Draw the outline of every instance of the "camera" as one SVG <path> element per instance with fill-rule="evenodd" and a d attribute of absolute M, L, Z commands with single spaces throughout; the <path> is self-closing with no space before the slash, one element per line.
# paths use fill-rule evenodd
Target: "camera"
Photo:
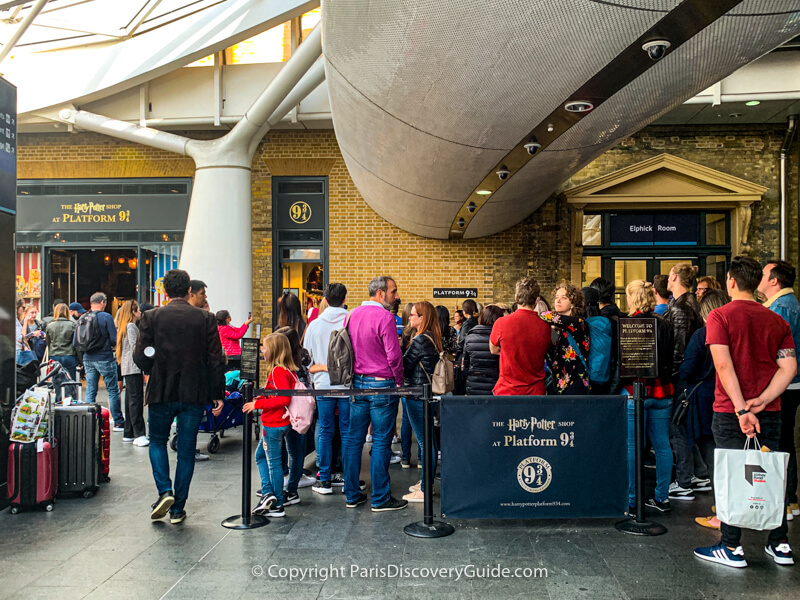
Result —
<path fill-rule="evenodd" d="M 662 59 L 664 57 L 667 50 L 671 45 L 669 41 L 665 40 L 653 40 L 643 44 L 642 49 L 646 51 L 651 59 L 655 61 Z"/>
<path fill-rule="evenodd" d="M 532 140 L 525 144 L 524 143 L 524 147 L 529 154 L 533 155 L 541 148 L 541 144 L 534 140 Z"/>
<path fill-rule="evenodd" d="M 501 180 L 506 180 L 510 174 L 510 172 L 506 166 L 502 165 L 498 171 L 496 173 L 500 179 Z"/>

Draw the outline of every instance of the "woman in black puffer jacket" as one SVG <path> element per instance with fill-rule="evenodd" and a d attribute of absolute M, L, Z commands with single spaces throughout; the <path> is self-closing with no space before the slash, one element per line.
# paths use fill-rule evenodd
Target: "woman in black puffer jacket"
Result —
<path fill-rule="evenodd" d="M 417 302 L 410 311 L 409 323 L 416 331 L 403 357 L 403 362 L 406 386 L 419 386 L 431 383 L 433 374 L 442 352 L 442 338 L 437 312 L 430 302 Z M 408 414 L 412 429 L 418 442 L 418 456 L 421 465 L 424 461 L 422 442 L 424 438 L 423 417 L 423 402 L 420 397 L 403 397 L 404 411 Z M 423 479 L 417 486 L 411 486 L 410 493 L 402 497 L 410 502 L 423 502 L 424 492 L 429 486 Z M 438 450 L 434 443 L 433 454 L 433 471 L 435 474 Z"/>
<path fill-rule="evenodd" d="M 493 389 L 499 377 L 499 363 L 500 357 L 491 353 L 489 346 L 491 332 L 494 322 L 505 315 L 504 309 L 494 305 L 485 306 L 478 318 L 478 325 L 471 329 L 465 340 L 463 363 L 462 369 L 466 377 L 466 395 L 493 395 Z"/>

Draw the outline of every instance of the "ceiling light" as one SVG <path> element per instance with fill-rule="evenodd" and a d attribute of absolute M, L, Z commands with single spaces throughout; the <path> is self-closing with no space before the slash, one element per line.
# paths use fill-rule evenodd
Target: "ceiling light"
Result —
<path fill-rule="evenodd" d="M 585 101 L 572 101 L 567 103 L 564 107 L 568 112 L 577 113 L 586 113 L 592 110 L 594 106 L 591 102 Z"/>
<path fill-rule="evenodd" d="M 547 126 L 547 130 L 548 132 L 552 132 L 554 131 L 554 127 L 553 124 L 548 124 Z"/>
<path fill-rule="evenodd" d="M 760 104 L 760 101 L 756 100 L 752 100 L 745 103 L 746 106 L 756 106 Z"/>
<path fill-rule="evenodd" d="M 492 192 L 488 190 L 480 190 L 476 191 L 477 196 L 478 195 L 487 196 L 491 194 Z"/>

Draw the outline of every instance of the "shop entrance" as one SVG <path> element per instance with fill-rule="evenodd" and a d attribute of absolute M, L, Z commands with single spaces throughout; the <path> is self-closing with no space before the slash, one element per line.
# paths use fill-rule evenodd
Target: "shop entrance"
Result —
<path fill-rule="evenodd" d="M 51 249 L 49 254 L 51 293 L 51 299 L 63 299 L 68 303 L 76 301 L 88 308 L 90 296 L 97 291 L 105 293 L 108 298 L 107 311 L 113 315 L 124 301 L 137 298 L 138 266 L 138 258 L 136 249 L 107 249 L 101 250 L 87 249 L 69 250 Z"/>
<path fill-rule="evenodd" d="M 305 316 L 313 305 L 321 299 L 324 288 L 328 282 L 327 271 L 327 177 L 273 177 L 273 246 L 274 282 L 273 327 L 277 326 L 278 316 L 278 300 L 285 293 L 294 293 L 300 300 Z"/>

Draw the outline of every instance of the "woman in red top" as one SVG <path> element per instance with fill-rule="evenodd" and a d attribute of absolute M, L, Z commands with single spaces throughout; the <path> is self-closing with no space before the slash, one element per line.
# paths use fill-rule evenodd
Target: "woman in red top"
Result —
<path fill-rule="evenodd" d="M 281 449 L 285 437 L 288 448 L 290 461 L 290 471 L 288 488 L 296 490 L 302 471 L 302 452 L 297 440 L 300 436 L 288 436 L 291 426 L 287 411 L 291 398 L 287 396 L 259 397 L 243 405 L 243 412 L 248 413 L 254 410 L 262 410 L 261 418 L 263 429 L 261 440 L 255 452 L 255 459 L 261 479 L 261 499 L 253 510 L 253 514 L 281 517 L 285 516 L 284 507 L 283 472 L 281 461 Z M 261 348 L 269 374 L 265 388 L 280 390 L 294 389 L 297 379 L 289 340 L 283 334 L 272 333 L 265 338 Z M 299 503 L 298 499 L 291 504 Z"/>
<path fill-rule="evenodd" d="M 241 349 L 239 341 L 245 334 L 251 322 L 253 321 L 252 316 L 249 315 L 246 321 L 240 327 L 236 328 L 230 326 L 231 318 L 230 313 L 226 310 L 220 310 L 215 315 L 217 321 L 219 334 L 223 349 L 227 357 L 227 370 L 238 370 L 241 362 Z"/>

